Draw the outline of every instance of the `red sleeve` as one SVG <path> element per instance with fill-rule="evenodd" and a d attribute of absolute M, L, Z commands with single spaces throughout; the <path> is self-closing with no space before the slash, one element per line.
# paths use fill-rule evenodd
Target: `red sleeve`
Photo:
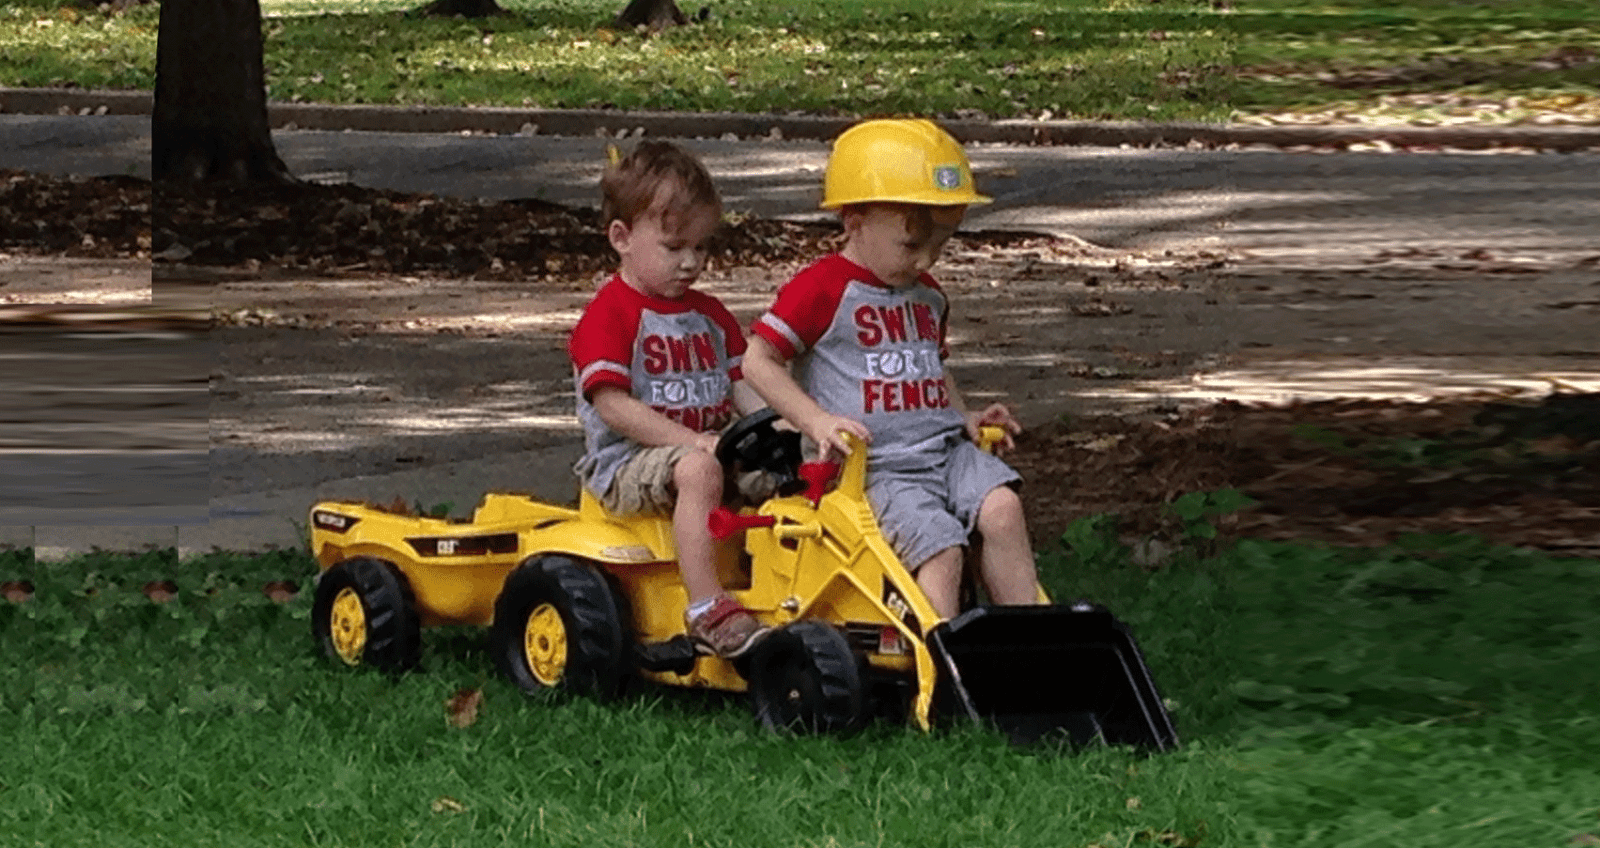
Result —
<path fill-rule="evenodd" d="M 631 363 L 635 337 L 638 331 L 639 311 L 631 307 L 625 295 L 626 285 L 614 280 L 597 294 L 578 321 L 569 340 L 569 353 L 583 397 L 590 400 L 598 387 L 610 385 L 632 393 Z"/>
<path fill-rule="evenodd" d="M 752 332 L 769 342 L 787 360 L 806 351 L 824 335 L 832 323 L 849 277 L 839 272 L 832 256 L 822 260 L 803 270 L 781 288 L 772 307 L 754 323 Z"/>

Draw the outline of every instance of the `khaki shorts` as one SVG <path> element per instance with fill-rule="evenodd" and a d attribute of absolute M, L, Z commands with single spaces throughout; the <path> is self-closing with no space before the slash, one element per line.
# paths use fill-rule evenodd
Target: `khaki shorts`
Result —
<path fill-rule="evenodd" d="M 678 461 L 695 449 L 684 445 L 643 448 L 618 469 L 610 486 L 600 502 L 611 515 L 624 516 L 647 513 L 672 514 L 676 500 L 674 469 Z M 766 472 L 755 471 L 741 474 L 732 487 L 725 486 L 725 495 L 735 492 L 750 502 L 760 503 L 776 492 L 776 484 Z"/>

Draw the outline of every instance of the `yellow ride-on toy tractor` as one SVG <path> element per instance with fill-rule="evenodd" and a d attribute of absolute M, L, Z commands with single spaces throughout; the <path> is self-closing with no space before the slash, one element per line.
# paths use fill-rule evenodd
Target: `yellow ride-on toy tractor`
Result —
<path fill-rule="evenodd" d="M 399 515 L 356 502 L 322 502 L 311 509 L 312 548 L 321 568 L 313 611 L 314 635 L 327 653 L 345 663 L 401 671 L 418 661 L 421 626 L 448 624 L 487 625 L 495 665 L 525 691 L 552 688 L 606 697 L 637 676 L 666 685 L 748 692 L 757 718 L 769 727 L 811 732 L 849 732 L 875 712 L 900 716 L 927 730 L 938 717 L 967 717 L 993 723 L 1020 742 L 1063 731 L 1077 743 L 1095 740 L 1167 750 L 1178 743 L 1171 721 L 1129 629 L 1104 609 L 1087 603 L 1030 607 L 974 607 L 950 620 L 940 618 L 880 533 L 864 493 L 866 450 L 860 445 L 842 464 L 800 463 L 799 434 L 774 428 L 775 414 L 765 410 L 740 420 L 723 436 L 717 454 L 730 469 L 763 469 L 780 477 L 779 494 L 752 509 L 714 512 L 711 527 L 719 537 L 744 533 L 743 549 L 727 544 L 718 571 L 731 594 L 774 630 L 736 662 L 698 653 L 685 632 L 686 592 L 679 577 L 669 517 L 612 517 L 584 490 L 577 508 L 550 505 L 519 494 L 487 494 L 469 521 Z"/>

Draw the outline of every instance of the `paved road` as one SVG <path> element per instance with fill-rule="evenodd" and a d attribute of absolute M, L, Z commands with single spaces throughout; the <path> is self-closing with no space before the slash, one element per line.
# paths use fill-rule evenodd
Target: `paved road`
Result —
<path fill-rule="evenodd" d="M 1158 249 L 1222 248 L 1248 252 L 1265 261 L 1315 265 L 1362 261 L 1383 250 L 1485 248 L 1511 254 L 1581 257 L 1600 248 L 1600 157 L 1592 153 L 1527 154 L 1226 151 L 977 145 L 970 151 L 982 188 L 997 200 L 969 216 L 968 227 L 1031 230 L 1079 237 L 1108 247 Z M 607 140 L 592 138 L 359 132 L 279 131 L 273 135 L 280 153 L 294 173 L 400 190 L 498 199 L 533 197 L 591 207 Z M 0 115 L 0 167 L 59 173 L 148 175 L 150 142 L 147 119 L 115 116 L 83 117 Z M 705 158 L 731 207 L 769 216 L 814 217 L 826 144 L 813 142 L 689 140 L 684 143 Z"/>
<path fill-rule="evenodd" d="M 65 526 L 116 524 L 169 528 L 179 524 L 196 525 L 206 521 L 209 496 L 209 390 L 207 374 L 216 353 L 204 335 L 192 333 L 80 331 L 14 326 L 0 328 L 0 397 L 5 398 L 0 431 L 0 526 L 39 524 Z M 69 540 L 78 530 L 61 531 Z"/>
<path fill-rule="evenodd" d="M 1525 155 L 1333 153 L 1041 147 L 977 145 L 970 151 L 982 188 L 997 200 L 970 215 L 969 227 L 1040 231 L 1082 238 L 1111 248 L 1224 250 L 1246 254 L 1246 264 L 1322 269 L 1362 264 L 1387 251 L 1416 250 L 1448 258 L 1480 249 L 1565 263 L 1600 253 L 1600 155 L 1590 153 Z M 494 198 L 535 197 L 568 204 L 594 205 L 594 184 L 607 142 L 599 138 L 280 131 L 274 134 L 280 153 L 296 174 L 402 190 Z M 317 479 L 315 473 L 297 474 L 276 488 L 211 501 L 210 522 L 178 527 L 177 538 L 185 548 L 295 544 L 305 507 L 315 497 L 420 490 L 462 506 L 509 475 L 503 460 L 456 458 L 380 478 Z M 146 118 L 0 115 L 0 167 L 58 173 L 148 175 L 150 138 Z M 818 142 L 686 140 L 718 177 L 729 207 L 768 216 L 813 217 L 826 146 Z M 126 458 L 103 493 L 124 492 L 123 509 L 93 514 L 97 523 L 189 522 L 200 475 L 191 446 L 156 462 L 123 445 Z M 15 491 L 38 505 L 69 503 L 87 488 L 72 462 L 15 454 L 29 465 Z M 566 470 L 576 447 L 567 443 L 527 456 L 537 477 L 570 490 Z M 65 512 L 28 517 L 15 509 L 0 511 L 0 524 L 70 523 Z M 182 368 L 143 374 L 143 383 L 176 387 Z M 70 549 L 73 531 L 40 529 L 41 534 Z M 161 424 L 129 425 L 128 432 L 159 433 Z M 193 421 L 188 406 L 172 420 Z M 53 490 L 45 474 L 62 475 Z"/>

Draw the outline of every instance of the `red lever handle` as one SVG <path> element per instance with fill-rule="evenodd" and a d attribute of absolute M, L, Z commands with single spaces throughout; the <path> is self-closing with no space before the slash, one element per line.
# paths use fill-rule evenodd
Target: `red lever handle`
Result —
<path fill-rule="evenodd" d="M 838 475 L 840 464 L 833 462 L 809 462 L 801 464 L 798 470 L 798 476 L 807 483 L 805 495 L 814 507 L 818 504 L 827 486 Z"/>
<path fill-rule="evenodd" d="M 776 523 L 776 517 L 768 515 L 742 515 L 734 512 L 725 507 L 719 506 L 711 511 L 708 518 L 708 528 L 714 539 L 721 540 L 747 529 L 772 526 Z"/>

